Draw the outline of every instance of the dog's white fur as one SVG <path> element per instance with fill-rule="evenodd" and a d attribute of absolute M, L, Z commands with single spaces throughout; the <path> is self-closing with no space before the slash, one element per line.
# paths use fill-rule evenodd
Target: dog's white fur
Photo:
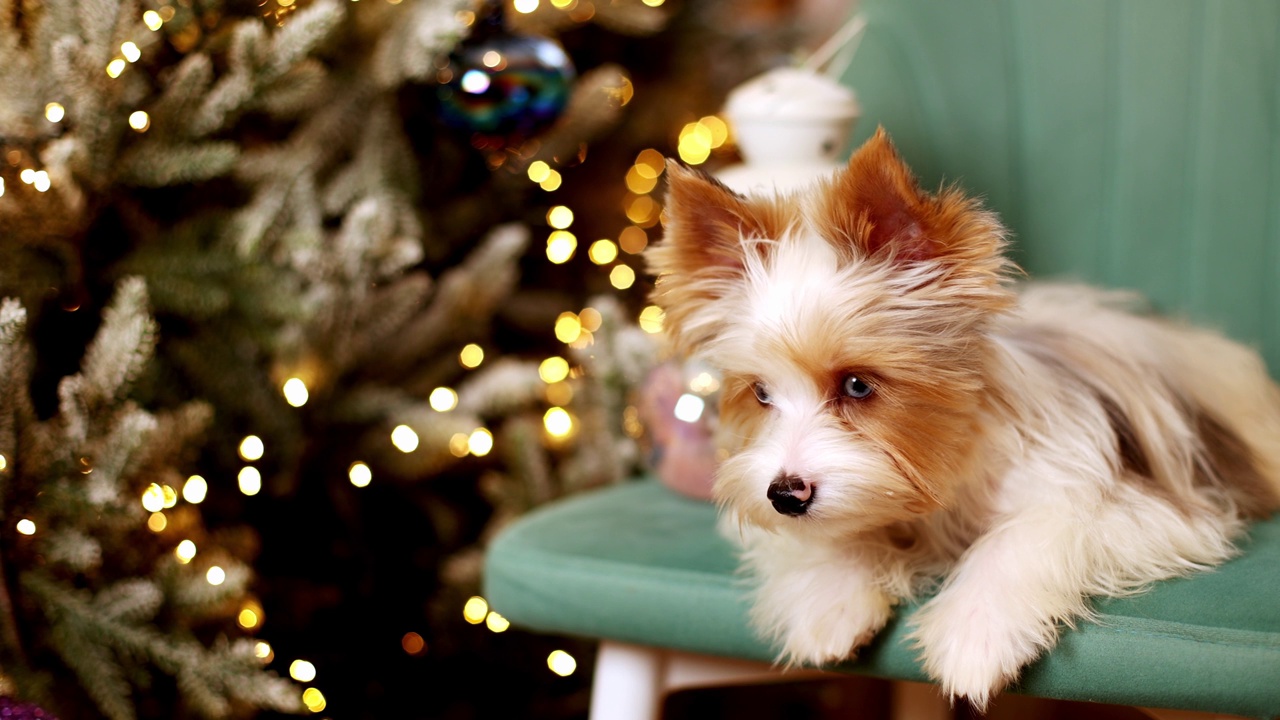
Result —
<path fill-rule="evenodd" d="M 1000 226 L 988 212 L 955 193 L 921 194 L 882 133 L 876 135 L 836 180 L 800 197 L 745 199 L 690 171 L 672 166 L 668 237 L 650 256 L 674 341 L 718 366 L 727 377 L 722 414 L 735 452 L 719 469 L 715 492 L 756 584 L 752 616 L 757 627 L 776 642 L 785 663 L 819 665 L 848 658 L 883 627 L 899 601 L 938 589 L 911 620 L 925 669 L 951 697 L 965 696 L 979 709 L 1054 642 L 1061 626 L 1090 617 L 1089 596 L 1133 593 L 1158 580 L 1205 568 L 1229 558 L 1247 516 L 1268 514 L 1280 499 L 1280 394 L 1255 353 L 1215 334 L 1135 314 L 1133 298 L 1074 286 L 1031 286 L 1013 298 Z M 801 478 L 812 498 L 803 515 L 782 514 L 766 497 L 772 482 L 783 475 Z M 865 375 L 874 392 L 866 401 L 840 396 L 839 380 L 849 374 Z M 767 404 L 756 401 L 754 388 L 767 392 Z"/>

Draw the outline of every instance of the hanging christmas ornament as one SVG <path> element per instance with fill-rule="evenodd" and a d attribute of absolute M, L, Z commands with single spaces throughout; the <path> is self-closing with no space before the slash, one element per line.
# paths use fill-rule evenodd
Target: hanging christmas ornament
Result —
<path fill-rule="evenodd" d="M 511 33 L 505 28 L 503 3 L 486 1 L 473 31 L 449 56 L 448 81 L 439 87 L 442 120 L 447 124 L 471 133 L 473 146 L 493 150 L 517 144 L 538 134 L 558 118 L 566 106 L 575 72 L 569 57 L 557 42 L 544 37 Z"/>

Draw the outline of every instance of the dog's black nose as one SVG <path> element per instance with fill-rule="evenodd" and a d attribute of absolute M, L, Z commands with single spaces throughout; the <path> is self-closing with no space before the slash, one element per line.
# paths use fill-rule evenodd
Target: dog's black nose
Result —
<path fill-rule="evenodd" d="M 813 500 L 814 489 L 812 485 L 804 480 L 794 475 L 782 473 L 778 475 L 768 487 L 767 496 L 776 511 L 784 515 L 797 516 L 806 513 Z"/>

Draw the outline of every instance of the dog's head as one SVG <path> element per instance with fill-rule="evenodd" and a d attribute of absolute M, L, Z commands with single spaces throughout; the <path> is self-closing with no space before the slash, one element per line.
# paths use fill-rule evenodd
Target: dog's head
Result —
<path fill-rule="evenodd" d="M 666 237 L 647 257 L 658 278 L 655 300 L 666 311 L 665 330 L 678 349 L 703 356 L 725 373 L 720 418 L 739 445 L 719 470 L 713 494 L 742 520 L 768 529 L 802 522 L 826 532 L 856 532 L 907 519 L 949 502 L 951 481 L 965 469 L 978 428 L 977 415 L 987 383 L 982 375 L 989 346 L 984 333 L 992 317 L 1012 306 L 1013 294 L 1003 281 L 1013 266 L 1002 256 L 1005 232 L 994 216 L 952 188 L 933 195 L 922 192 L 883 131 L 879 131 L 830 179 L 794 196 L 742 198 L 702 173 L 670 165 Z"/>

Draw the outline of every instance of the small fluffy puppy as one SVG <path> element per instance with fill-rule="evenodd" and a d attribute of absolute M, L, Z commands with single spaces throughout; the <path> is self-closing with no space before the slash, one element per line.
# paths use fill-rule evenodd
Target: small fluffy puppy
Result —
<path fill-rule="evenodd" d="M 778 646 L 783 663 L 816 665 L 848 659 L 882 628 L 898 602 L 937 589 L 910 622 L 924 667 L 950 697 L 965 697 L 980 709 L 1055 641 L 1060 627 L 1090 617 L 1089 596 L 1132 594 L 1150 583 L 1217 564 L 1230 557 L 1247 518 L 1265 516 L 1280 506 L 1280 394 L 1256 353 L 1212 333 L 1134 314 L 1127 297 L 1075 287 L 1034 287 L 1018 293 L 1008 280 L 1016 269 L 1004 255 L 1006 232 L 994 214 L 953 188 L 923 193 L 881 129 L 832 177 L 795 196 L 741 197 L 702 173 L 670 165 L 666 239 L 649 252 L 667 332 L 678 349 L 701 356 L 724 372 L 721 421 L 734 446 L 717 473 L 713 494 L 742 539 L 744 564 L 756 581 L 752 620 Z"/>

